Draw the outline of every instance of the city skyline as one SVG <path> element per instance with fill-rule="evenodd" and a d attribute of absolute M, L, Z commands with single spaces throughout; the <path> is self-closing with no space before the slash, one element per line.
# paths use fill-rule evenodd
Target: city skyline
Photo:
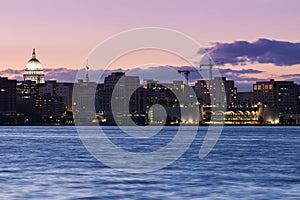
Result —
<path fill-rule="evenodd" d="M 187 124 L 210 123 L 211 114 L 223 113 L 227 124 L 260 124 L 264 123 L 271 124 L 299 124 L 300 86 L 291 81 L 279 81 L 271 80 L 263 82 L 257 82 L 253 86 L 253 92 L 238 92 L 234 81 L 221 77 L 215 77 L 209 80 L 198 80 L 194 87 L 185 86 L 185 81 L 160 82 L 151 79 L 145 80 L 141 83 L 141 79 L 137 76 L 127 75 L 123 72 L 114 72 L 106 76 L 103 83 L 89 82 L 89 76 L 84 80 L 79 79 L 77 83 L 65 83 L 54 80 L 37 83 L 38 79 L 43 71 L 33 52 L 33 58 L 27 63 L 27 69 L 24 73 L 24 81 L 10 80 L 6 77 L 0 77 L 1 84 L 0 99 L 2 107 L 0 124 L 23 124 L 32 123 L 41 124 L 46 123 L 73 124 L 72 113 L 80 113 L 80 109 L 84 110 L 85 115 L 76 119 L 80 122 L 87 120 L 94 123 L 98 122 L 111 125 L 115 122 L 111 114 L 117 112 L 119 116 L 132 116 L 137 124 L 154 123 L 163 123 L 162 114 L 157 108 L 150 109 L 152 105 L 160 104 L 168 111 L 168 124 L 175 124 L 182 123 Z M 191 112 L 192 116 L 201 116 L 194 120 L 190 120 L 190 115 L 183 117 L 183 121 L 179 120 L 180 108 L 188 110 L 196 106 L 196 110 L 204 111 L 199 114 Z M 120 122 L 128 125 L 128 120 L 121 117 Z M 127 114 L 126 104 L 128 100 L 130 113 Z M 218 120 L 212 123 L 219 123 Z M 93 109 L 87 112 L 89 108 Z"/>
<path fill-rule="evenodd" d="M 235 86 L 235 80 L 228 79 L 217 71 L 212 61 L 206 57 L 201 62 L 198 70 L 190 66 L 185 66 L 180 68 L 172 66 L 146 65 L 144 69 L 138 68 L 134 70 L 111 70 L 99 69 L 90 74 L 88 60 L 83 68 L 79 70 L 75 80 L 68 83 L 45 78 L 44 69 L 34 48 L 23 72 L 23 81 L 18 81 L 4 77 L 0 77 L 1 84 L 0 101 L 2 106 L 0 110 L 1 117 L 0 124 L 45 124 L 49 123 L 70 124 L 86 122 L 110 125 L 118 124 L 129 125 L 134 119 L 134 124 L 157 124 L 166 123 L 170 125 L 181 124 L 200 124 L 221 123 L 222 119 L 214 116 L 225 116 L 224 120 L 228 124 L 299 124 L 300 86 L 293 81 L 277 81 L 273 79 L 263 82 L 254 77 L 253 92 L 242 92 Z M 256 57 L 259 52 L 255 51 L 248 55 L 245 51 L 239 52 L 239 45 L 258 45 L 241 42 L 238 46 L 229 44 L 218 44 L 220 49 L 225 48 L 230 55 L 227 60 L 222 60 L 223 56 L 219 59 L 223 64 L 230 63 L 235 64 L 247 61 L 268 62 L 267 57 Z M 272 61 L 278 64 L 282 63 L 293 64 L 298 59 L 276 60 Z M 227 69 L 219 70 L 224 73 L 238 74 L 237 70 Z M 163 106 L 168 115 L 162 118 L 163 114 L 155 105 Z M 255 74 L 261 72 L 257 70 L 242 69 L 242 72 Z M 213 49 L 212 54 L 218 55 L 223 50 Z M 268 43 L 273 41 L 260 39 L 257 43 Z M 279 53 L 271 50 L 269 55 L 275 55 Z M 200 69 L 208 66 L 208 70 Z M 187 111 L 182 114 L 181 109 Z M 112 117 L 116 114 L 117 118 Z"/>

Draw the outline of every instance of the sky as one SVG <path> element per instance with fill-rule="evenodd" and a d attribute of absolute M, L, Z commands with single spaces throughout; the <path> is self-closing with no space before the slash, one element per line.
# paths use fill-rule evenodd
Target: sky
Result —
<path fill-rule="evenodd" d="M 213 59 L 221 63 L 219 67 L 222 73 L 228 77 L 236 80 L 238 86 L 243 90 L 250 90 L 249 86 L 255 81 L 273 78 L 277 80 L 293 80 L 300 83 L 299 61 L 300 43 L 300 1 L 296 0 L 209 0 L 192 0 L 186 1 L 162 0 L 117 0 L 113 1 L 105 0 L 12 0 L 0 2 L 0 45 L 0 75 L 15 78 L 22 78 L 22 72 L 25 68 L 26 62 L 30 59 L 32 49 L 36 48 L 37 56 L 43 65 L 46 72 L 46 78 L 56 78 L 62 81 L 71 80 L 74 72 L 82 66 L 90 52 L 99 44 L 111 36 L 130 29 L 145 27 L 159 27 L 172 29 L 180 32 L 192 38 L 209 51 Z M 142 61 L 145 54 L 140 54 L 115 63 L 112 69 L 122 68 L 126 70 L 137 67 L 134 59 L 138 57 Z M 170 58 L 168 65 L 177 66 L 184 65 L 179 60 Z M 61 75 L 57 74 L 60 68 Z"/>

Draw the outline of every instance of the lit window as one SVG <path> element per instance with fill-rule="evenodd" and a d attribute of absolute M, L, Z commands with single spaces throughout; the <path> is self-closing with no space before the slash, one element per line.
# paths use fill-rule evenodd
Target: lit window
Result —
<path fill-rule="evenodd" d="M 261 90 L 261 85 L 258 85 L 257 88 L 259 90 Z"/>

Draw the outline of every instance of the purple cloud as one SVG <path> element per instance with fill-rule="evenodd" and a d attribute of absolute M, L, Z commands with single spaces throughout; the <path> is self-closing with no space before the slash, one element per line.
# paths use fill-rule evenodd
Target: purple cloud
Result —
<path fill-rule="evenodd" d="M 225 74 L 225 75 L 230 73 L 230 74 L 234 73 L 232 74 L 258 74 L 264 72 L 260 70 L 251 69 L 247 69 L 235 70 L 228 68 L 226 69 L 220 69 L 218 70 L 222 73 L 220 74 Z"/>
<path fill-rule="evenodd" d="M 279 77 L 283 78 L 288 81 L 295 81 L 296 83 L 300 83 L 300 74 L 299 73 L 297 74 L 290 74 L 282 75 Z"/>
<path fill-rule="evenodd" d="M 44 70 L 46 79 L 54 79 L 59 81 L 70 82 L 74 82 L 76 75 L 78 71 L 78 70 L 63 68 L 58 68 L 54 69 L 46 69 Z"/>
<path fill-rule="evenodd" d="M 216 43 L 214 47 L 207 49 L 211 56 L 218 65 L 229 63 L 235 65 L 244 65 L 246 62 L 271 63 L 278 66 L 289 66 L 293 65 L 300 64 L 300 43 L 295 43 L 284 41 L 280 41 L 265 39 L 260 39 L 252 43 L 245 41 L 236 41 L 232 43 Z"/>

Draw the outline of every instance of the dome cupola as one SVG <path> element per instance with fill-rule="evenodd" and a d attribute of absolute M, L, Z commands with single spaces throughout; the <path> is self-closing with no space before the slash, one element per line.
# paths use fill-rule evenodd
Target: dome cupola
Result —
<path fill-rule="evenodd" d="M 40 62 L 36 57 L 35 49 L 33 49 L 32 56 L 32 57 L 27 63 L 26 67 L 26 71 L 42 71 L 43 69 L 43 67 Z"/>

